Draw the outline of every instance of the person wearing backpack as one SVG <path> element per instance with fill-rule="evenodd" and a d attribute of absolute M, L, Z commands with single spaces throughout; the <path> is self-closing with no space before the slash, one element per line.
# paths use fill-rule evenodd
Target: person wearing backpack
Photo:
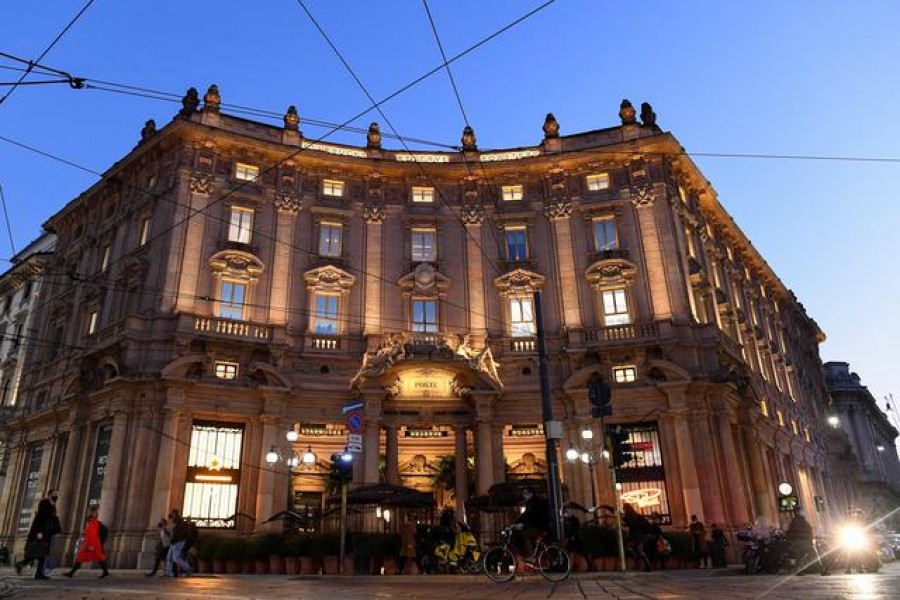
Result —
<path fill-rule="evenodd" d="M 109 576 L 107 561 L 107 556 L 104 550 L 103 545 L 108 537 L 108 529 L 105 524 L 101 523 L 97 515 L 97 507 L 88 507 L 88 514 L 86 524 L 82 536 L 82 542 L 71 569 L 62 575 L 71 578 L 83 563 L 97 562 L 102 569 L 101 579 Z"/>
<path fill-rule="evenodd" d="M 189 575 L 193 573 L 191 566 L 185 559 L 184 554 L 184 548 L 190 534 L 190 531 L 186 521 L 182 518 L 178 510 L 173 508 L 170 512 L 169 519 L 173 525 L 172 537 L 167 558 L 166 571 L 166 577 L 175 577 L 176 573 L 175 569 L 176 565 L 182 574 Z"/>

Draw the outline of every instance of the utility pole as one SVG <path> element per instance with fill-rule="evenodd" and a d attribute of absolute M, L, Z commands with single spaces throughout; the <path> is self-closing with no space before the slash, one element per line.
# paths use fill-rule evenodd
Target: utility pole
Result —
<path fill-rule="evenodd" d="M 557 452 L 557 440 L 562 439 L 562 427 L 561 422 L 553 420 L 552 407 L 552 393 L 550 388 L 548 360 L 542 314 L 541 291 L 534 291 L 534 304 L 537 348 L 539 355 L 539 378 L 541 395 L 542 413 L 546 442 L 546 459 L 548 467 L 548 498 L 553 518 L 551 524 L 551 530 L 556 540 L 562 540 L 564 533 L 562 522 L 562 507 L 558 457 Z"/>

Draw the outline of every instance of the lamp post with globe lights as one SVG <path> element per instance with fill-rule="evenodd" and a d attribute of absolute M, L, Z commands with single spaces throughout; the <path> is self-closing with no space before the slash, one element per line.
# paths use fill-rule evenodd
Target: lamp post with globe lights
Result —
<path fill-rule="evenodd" d="M 295 426 L 285 434 L 287 445 L 280 446 L 273 443 L 265 456 L 265 461 L 273 470 L 279 462 L 284 462 L 287 479 L 286 503 L 285 510 L 289 513 L 294 511 L 293 494 L 293 475 L 296 468 L 301 465 L 311 466 L 317 463 L 317 456 L 312 450 L 311 445 L 307 445 L 307 450 L 300 452 L 296 451 L 294 446 L 299 439 L 299 427 Z M 286 517 L 285 526 L 287 527 L 288 520 Z"/>

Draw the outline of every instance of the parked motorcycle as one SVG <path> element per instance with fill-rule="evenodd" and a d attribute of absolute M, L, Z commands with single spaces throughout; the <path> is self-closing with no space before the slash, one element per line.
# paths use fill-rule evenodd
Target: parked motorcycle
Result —
<path fill-rule="evenodd" d="M 761 536 L 751 531 L 738 531 L 737 536 L 738 540 L 742 542 L 742 558 L 746 574 L 755 574 L 760 572 L 771 573 L 776 573 L 780 571 L 790 571 L 800 573 L 806 573 L 820 568 L 820 562 L 814 544 L 802 544 L 789 542 L 781 531 L 775 531 L 767 536 Z"/>

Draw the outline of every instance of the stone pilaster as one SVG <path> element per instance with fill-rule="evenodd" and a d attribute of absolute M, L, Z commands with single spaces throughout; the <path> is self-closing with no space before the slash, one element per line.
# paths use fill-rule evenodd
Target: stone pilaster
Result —
<path fill-rule="evenodd" d="M 284 200 L 276 211 L 276 238 L 273 245 L 274 254 L 272 263 L 271 286 L 269 309 L 269 321 L 271 325 L 283 326 L 289 323 L 288 310 L 290 303 L 291 276 L 294 250 L 293 243 L 293 235 L 296 219 L 296 215 L 299 211 L 299 199 L 295 202 L 290 202 L 288 196 L 281 196 Z M 276 200 L 276 208 L 280 204 Z"/>
<path fill-rule="evenodd" d="M 635 207 L 646 269 L 654 320 L 663 320 L 672 318 L 672 313 L 659 228 L 656 216 L 653 188 L 641 188 L 632 193 L 632 203 Z"/>
<path fill-rule="evenodd" d="M 99 520 L 114 528 L 119 525 L 119 516 L 127 506 L 127 502 L 122 501 L 119 494 L 123 472 L 128 468 L 130 453 L 125 451 L 129 422 L 129 415 L 123 412 L 117 412 L 114 417 L 107 464 L 100 495 Z"/>
<path fill-rule="evenodd" d="M 464 214 L 463 219 L 466 230 L 466 258 L 468 301 L 468 312 L 470 332 L 474 343 L 480 344 L 486 336 L 486 307 L 484 285 L 485 278 L 484 263 L 481 241 L 484 210 L 479 206 L 469 208 Z"/>
<path fill-rule="evenodd" d="M 178 226 L 172 233 L 172 247 L 177 247 L 183 238 L 183 253 L 172 252 L 170 256 L 169 273 L 178 273 L 177 289 L 172 290 L 175 311 L 193 314 L 198 290 L 198 280 L 201 273 L 202 247 L 207 216 L 204 212 L 208 204 L 209 196 L 214 188 L 212 176 L 196 173 L 191 175 L 189 186 L 190 209 L 183 217 L 176 213 L 175 223 L 187 217 L 186 222 Z"/>
<path fill-rule="evenodd" d="M 467 444 L 466 429 L 463 427 L 458 427 L 454 429 L 455 439 L 455 476 L 456 484 L 454 492 L 456 500 L 456 507 L 455 511 L 457 520 L 465 521 L 465 501 L 468 497 L 467 457 Z"/>
<path fill-rule="evenodd" d="M 394 425 L 385 427 L 386 443 L 386 479 L 389 484 L 396 485 L 400 485 L 399 464 L 398 428 Z"/>
<path fill-rule="evenodd" d="M 569 330 L 580 330 L 582 326 L 580 301 L 578 293 L 578 284 L 575 266 L 574 246 L 572 238 L 571 221 L 572 203 L 568 199 L 557 198 L 555 202 L 545 206 L 544 213 L 552 225 L 554 237 L 560 288 L 563 292 L 560 296 L 562 300 L 562 314 L 564 326 Z"/>
<path fill-rule="evenodd" d="M 385 215 L 383 207 L 377 202 L 364 207 L 364 216 L 366 224 L 365 267 L 364 291 L 365 299 L 365 321 L 363 334 L 366 336 L 382 334 L 382 265 L 383 249 L 382 245 L 383 225 Z"/>

